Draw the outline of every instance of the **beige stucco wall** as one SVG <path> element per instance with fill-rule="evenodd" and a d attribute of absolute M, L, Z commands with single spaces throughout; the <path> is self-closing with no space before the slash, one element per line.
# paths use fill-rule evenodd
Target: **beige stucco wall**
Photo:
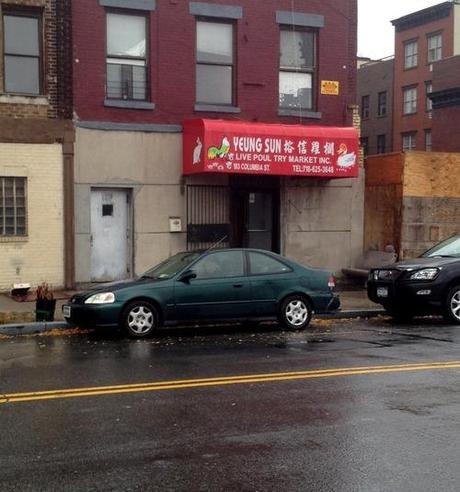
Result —
<path fill-rule="evenodd" d="M 0 143 L 0 176 L 27 177 L 27 225 L 28 235 L 24 238 L 8 238 L 0 237 L 0 290 L 5 291 L 10 289 L 13 283 L 24 282 L 31 283 L 34 288 L 44 280 L 55 287 L 61 287 L 64 282 L 64 245 L 63 212 L 63 164 L 62 147 L 58 144 L 10 144 Z"/>
<path fill-rule="evenodd" d="M 181 180 L 182 170 L 182 133 L 152 133 L 91 130 L 78 128 L 76 134 L 75 160 L 76 206 L 76 283 L 89 282 L 91 277 L 90 266 L 91 251 L 90 242 L 91 229 L 90 208 L 90 193 L 92 187 L 120 187 L 132 190 L 132 214 L 134 218 L 133 246 L 134 274 L 140 274 L 151 266 L 171 255 L 186 248 L 184 187 Z M 181 217 L 184 233 L 173 233 L 169 232 L 169 217 Z"/>
<path fill-rule="evenodd" d="M 282 210 L 281 223 L 283 254 L 304 264 L 316 267 L 324 267 L 340 275 L 341 268 L 349 267 L 356 264 L 362 255 L 363 245 L 364 199 L 364 170 L 360 168 L 360 178 L 329 180 L 288 178 L 285 182 L 285 186 L 282 196 Z"/>

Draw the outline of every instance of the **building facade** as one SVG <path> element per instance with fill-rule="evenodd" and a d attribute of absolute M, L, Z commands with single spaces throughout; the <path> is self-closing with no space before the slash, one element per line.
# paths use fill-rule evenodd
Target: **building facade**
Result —
<path fill-rule="evenodd" d="M 452 0 L 408 15 L 392 21 L 395 28 L 395 46 L 393 144 L 393 151 L 410 150 L 432 150 L 434 143 L 433 134 L 432 103 L 429 95 L 432 91 L 434 65 L 444 58 L 460 54 L 460 6 L 458 0 Z"/>
<path fill-rule="evenodd" d="M 458 125 L 451 123 L 460 121 L 460 56 L 454 56 L 440 61 L 435 64 L 433 68 L 433 90 L 431 97 L 433 108 L 433 151 L 453 152 L 460 153 L 460 130 Z"/>
<path fill-rule="evenodd" d="M 73 285 L 73 258 L 73 128 L 71 120 L 72 90 L 72 79 L 70 13 L 70 0 L 0 0 L 0 272 L 0 290 L 8 290 L 16 283 L 30 283 L 33 287 L 44 280 L 54 286 Z"/>
<path fill-rule="evenodd" d="M 250 0 L 201 2 L 156 0 L 80 0 L 72 4 L 73 34 L 74 119 L 76 127 L 75 160 L 76 281 L 80 283 L 124 278 L 144 271 L 147 267 L 180 250 L 219 245 L 259 247 L 281 252 L 306 263 L 338 269 L 351 264 L 362 253 L 363 185 L 358 173 L 357 148 L 343 144 L 347 135 L 323 128 L 352 126 L 358 122 L 355 106 L 357 0 L 342 0 L 329 6 L 318 0 L 309 2 L 284 0 L 264 4 Z M 205 133 L 192 134 L 191 169 L 186 169 L 186 129 L 191 121 L 203 126 Z M 219 138 L 207 145 L 219 119 L 225 122 Z M 295 127 L 309 127 L 309 138 L 296 137 Z M 287 173 L 281 162 L 293 163 Z M 342 172 L 334 167 L 341 157 Z M 207 164 L 199 173 L 194 165 Z"/>
<path fill-rule="evenodd" d="M 393 125 L 393 87 L 394 57 L 368 62 L 361 65 L 358 70 L 357 86 L 358 102 L 360 104 L 361 126 L 361 144 L 365 155 L 381 154 L 392 151 Z"/>

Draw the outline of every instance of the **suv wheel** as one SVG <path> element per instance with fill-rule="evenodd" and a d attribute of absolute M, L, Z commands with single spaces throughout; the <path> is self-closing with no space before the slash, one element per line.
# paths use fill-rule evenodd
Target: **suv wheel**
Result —
<path fill-rule="evenodd" d="M 460 324 L 460 285 L 457 285 L 450 289 L 446 297 L 444 305 L 444 317 L 449 321 L 456 324 Z"/>

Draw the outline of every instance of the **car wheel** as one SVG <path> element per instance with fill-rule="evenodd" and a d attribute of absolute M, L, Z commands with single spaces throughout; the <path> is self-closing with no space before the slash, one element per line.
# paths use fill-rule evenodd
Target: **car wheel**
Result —
<path fill-rule="evenodd" d="M 449 321 L 456 324 L 460 324 L 460 284 L 450 289 L 446 297 L 444 307 L 444 317 Z"/>
<path fill-rule="evenodd" d="M 287 298 L 283 301 L 280 308 L 279 319 L 280 324 L 285 328 L 289 330 L 301 330 L 307 327 L 310 322 L 312 314 L 312 309 L 309 302 L 301 296 L 295 295 Z"/>
<path fill-rule="evenodd" d="M 154 306 L 145 301 L 134 301 L 125 308 L 122 318 L 122 328 L 126 331 L 128 335 L 134 338 L 144 338 L 150 335 L 158 326 L 158 313 Z"/>

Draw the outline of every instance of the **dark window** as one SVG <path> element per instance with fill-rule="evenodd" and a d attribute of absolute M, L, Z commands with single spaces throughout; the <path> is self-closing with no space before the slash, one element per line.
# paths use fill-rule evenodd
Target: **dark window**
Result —
<path fill-rule="evenodd" d="M 0 236 L 26 236 L 26 178 L 18 177 L 0 177 Z"/>
<path fill-rule="evenodd" d="M 147 100 L 147 40 L 146 36 L 147 28 L 147 20 L 146 16 L 125 15 L 113 13 L 107 13 L 107 86 L 106 91 L 108 99 L 133 100 Z"/>
<path fill-rule="evenodd" d="M 40 20 L 39 16 L 17 14 L 4 14 L 3 19 L 4 35 L 3 39 L 4 45 L 4 89 L 6 93 L 11 93 L 37 95 L 41 93 L 41 47 Z"/>
<path fill-rule="evenodd" d="M 404 68 L 407 69 L 417 67 L 418 61 L 418 43 L 416 40 L 405 43 L 404 48 Z"/>
<path fill-rule="evenodd" d="M 361 137 L 360 140 L 360 144 L 363 150 L 364 157 L 368 155 L 369 145 L 369 141 L 368 137 Z"/>
<path fill-rule="evenodd" d="M 386 116 L 387 112 L 387 91 L 378 93 L 378 116 Z"/>
<path fill-rule="evenodd" d="M 378 154 L 382 154 L 386 152 L 386 135 L 384 134 L 377 136 L 377 152 Z"/>
<path fill-rule="evenodd" d="M 286 273 L 292 271 L 290 267 L 279 261 L 267 255 L 260 253 L 249 252 L 249 266 L 250 274 L 254 275 Z"/>
<path fill-rule="evenodd" d="M 235 277 L 244 275 L 244 264 L 242 251 L 224 251 L 226 252 L 212 253 L 197 262 L 191 269 L 197 274 L 197 279 Z"/>
<path fill-rule="evenodd" d="M 366 96 L 362 96 L 361 101 L 361 118 L 364 119 L 368 119 L 369 117 L 370 97 L 369 95 L 364 95 Z"/>
<path fill-rule="evenodd" d="M 287 109 L 313 109 L 314 105 L 313 91 L 315 86 L 316 54 L 315 49 L 316 32 L 308 30 L 296 30 L 284 28 L 280 30 L 280 61 L 279 84 L 279 107 Z"/>
<path fill-rule="evenodd" d="M 102 216 L 113 216 L 113 204 L 103 204 L 102 207 Z"/>
<path fill-rule="evenodd" d="M 209 104 L 233 105 L 234 54 L 233 24 L 222 22 L 197 21 L 196 60 L 196 103 Z"/>

